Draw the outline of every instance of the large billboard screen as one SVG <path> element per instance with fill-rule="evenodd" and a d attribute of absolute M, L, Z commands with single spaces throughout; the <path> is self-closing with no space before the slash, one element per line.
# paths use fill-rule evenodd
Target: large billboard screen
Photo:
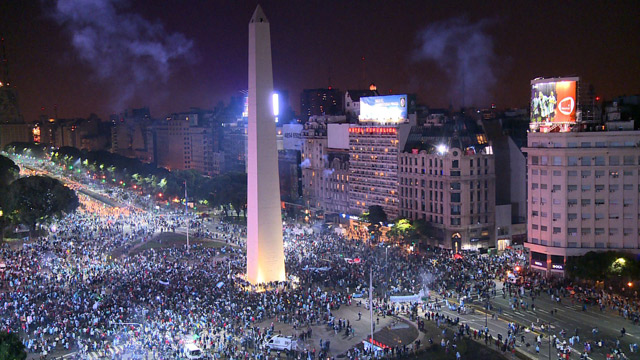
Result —
<path fill-rule="evenodd" d="M 362 97 L 360 99 L 360 111 L 359 120 L 361 121 L 387 123 L 399 123 L 407 121 L 407 94 L 404 95 L 390 95 L 384 96 Z"/>
<path fill-rule="evenodd" d="M 532 128 L 547 127 L 556 124 L 571 124 L 576 122 L 577 98 L 577 85 L 580 78 L 553 78 L 551 79 L 538 79 L 531 81 L 531 115 L 530 119 Z"/>

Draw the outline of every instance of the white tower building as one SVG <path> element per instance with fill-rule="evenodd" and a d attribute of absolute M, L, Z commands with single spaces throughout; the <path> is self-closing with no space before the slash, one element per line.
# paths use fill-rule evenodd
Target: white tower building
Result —
<path fill-rule="evenodd" d="M 261 7 L 258 5 L 249 23 L 249 77 L 248 163 L 247 171 L 248 175 L 247 250 L 247 278 L 250 283 L 254 284 L 285 280 L 284 248 L 283 244 L 278 165 L 278 156 L 276 144 L 276 129 L 272 106 L 273 82 L 270 37 L 270 25 Z"/>

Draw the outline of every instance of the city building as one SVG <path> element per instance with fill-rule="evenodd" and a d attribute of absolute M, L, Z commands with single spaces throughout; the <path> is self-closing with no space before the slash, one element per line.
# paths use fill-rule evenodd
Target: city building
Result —
<path fill-rule="evenodd" d="M 111 152 L 124 156 L 138 159 L 147 163 L 152 163 L 156 161 L 155 157 L 154 136 L 152 127 L 154 122 L 151 117 L 150 112 L 148 107 L 128 109 L 119 114 L 115 114 L 111 116 Z"/>
<path fill-rule="evenodd" d="M 563 274 L 566 257 L 579 256 L 591 251 L 622 250 L 640 253 L 639 208 L 640 131 L 603 131 L 553 133 L 529 132 L 527 152 L 528 198 L 528 233 L 526 246 L 530 251 L 532 268 L 553 273 Z"/>
<path fill-rule="evenodd" d="M 306 121 L 310 117 L 314 115 L 339 115 L 343 113 L 343 104 L 342 106 L 343 96 L 341 90 L 330 87 L 329 88 L 307 89 L 303 90 L 300 96 L 300 108 L 301 118 Z"/>
<path fill-rule="evenodd" d="M 345 116 L 310 117 L 310 121 L 306 123 L 302 134 L 304 140 L 303 145 L 301 169 L 302 173 L 303 198 L 307 208 L 317 211 L 321 211 L 327 214 L 349 214 L 349 157 L 348 134 L 349 124 L 344 124 Z"/>
<path fill-rule="evenodd" d="M 407 142 L 399 156 L 398 185 L 399 217 L 426 221 L 431 230 L 428 242 L 432 245 L 454 250 L 487 248 L 495 246 L 495 184 L 496 180 L 493 150 L 482 127 L 477 125 L 475 121 L 467 118 L 452 119 L 443 123 L 439 121 L 432 125 L 413 128 Z"/>
<path fill-rule="evenodd" d="M 157 166 L 166 168 L 170 170 L 195 170 L 207 176 L 219 174 L 224 165 L 224 159 L 217 150 L 217 141 L 212 127 L 209 122 L 211 112 L 192 111 L 173 114 L 164 121 L 155 124 L 153 130 L 155 134 L 155 143 L 153 147 L 157 149 L 154 156 L 156 160 Z"/>

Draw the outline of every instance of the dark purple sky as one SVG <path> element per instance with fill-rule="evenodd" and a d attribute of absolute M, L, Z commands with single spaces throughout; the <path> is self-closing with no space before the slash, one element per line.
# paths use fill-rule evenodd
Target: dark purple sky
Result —
<path fill-rule="evenodd" d="M 288 90 L 296 112 L 301 89 L 329 86 L 349 90 L 374 81 L 383 93 L 417 93 L 419 101 L 434 107 L 462 105 L 463 81 L 465 104 L 486 106 L 495 101 L 499 108 L 526 106 L 530 92 L 529 81 L 536 77 L 578 75 L 595 86 L 597 93 L 605 98 L 640 92 L 640 1 L 491 1 L 351 1 L 279 0 L 260 1 L 271 24 L 274 81 L 276 88 Z M 194 106 L 210 108 L 247 87 L 247 51 L 248 23 L 257 1 L 144 0 L 138 1 L 114 0 L 8 0 L 0 4 L 0 30 L 5 36 L 13 84 L 19 92 L 21 109 L 27 121 L 35 120 L 43 105 L 50 114 L 57 103 L 60 117 L 86 116 L 93 111 L 104 118 L 127 107 L 150 106 L 154 118 Z"/>

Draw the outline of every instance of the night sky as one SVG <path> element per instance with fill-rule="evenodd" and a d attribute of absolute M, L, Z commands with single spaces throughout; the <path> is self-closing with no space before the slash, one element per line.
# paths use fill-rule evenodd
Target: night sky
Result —
<path fill-rule="evenodd" d="M 298 110 L 301 89 L 332 86 L 343 90 L 361 88 L 373 81 L 382 93 L 417 93 L 419 102 L 435 107 L 468 105 L 485 106 L 495 102 L 499 108 L 527 106 L 530 92 L 529 81 L 536 77 L 576 75 L 595 86 L 597 94 L 607 99 L 621 94 L 640 94 L 640 1 L 491 1 L 338 1 L 260 1 L 271 24 L 273 66 L 275 88 L 289 91 L 294 110 Z M 19 93 L 21 111 L 27 121 L 34 121 L 44 105 L 46 114 L 53 115 L 53 105 L 57 104 L 59 117 L 86 117 L 93 111 L 103 118 L 127 107 L 150 106 L 153 117 L 162 117 L 170 112 L 187 110 L 191 106 L 210 108 L 247 88 L 247 61 L 248 23 L 257 1 L 60 0 L 56 1 L 6 0 L 0 2 L 0 31 L 4 34 L 12 81 Z"/>

